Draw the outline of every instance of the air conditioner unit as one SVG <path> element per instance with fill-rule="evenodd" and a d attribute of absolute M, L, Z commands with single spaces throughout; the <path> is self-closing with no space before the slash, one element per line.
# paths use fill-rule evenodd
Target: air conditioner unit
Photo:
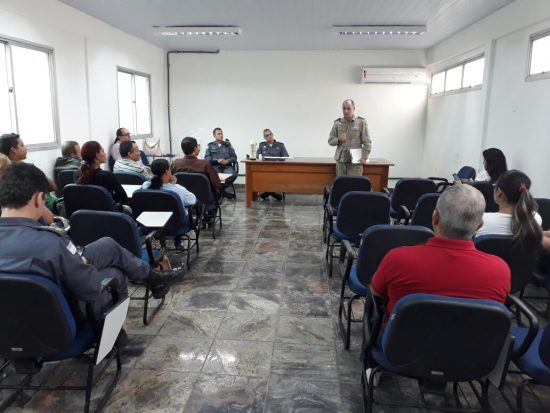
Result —
<path fill-rule="evenodd" d="M 400 84 L 428 84 L 427 72 L 425 68 L 363 68 L 361 74 L 361 83 L 377 83 Z"/>

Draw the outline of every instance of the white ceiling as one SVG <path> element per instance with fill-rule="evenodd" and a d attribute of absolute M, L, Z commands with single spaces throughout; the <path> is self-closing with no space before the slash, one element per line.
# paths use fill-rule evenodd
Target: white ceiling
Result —
<path fill-rule="evenodd" d="M 92 0 L 60 0 L 65 3 L 133 35 L 168 50 L 317 50 L 406 48 L 411 49 L 424 49 L 433 45 L 512 2 L 514 0 Z M 333 25 L 368 25 L 427 25 L 427 32 L 421 36 L 400 37 L 340 36 L 331 29 Z M 242 35 L 222 37 L 210 36 L 160 36 L 153 34 L 152 26 L 167 26 L 171 25 L 233 25 L 242 27 Z"/>

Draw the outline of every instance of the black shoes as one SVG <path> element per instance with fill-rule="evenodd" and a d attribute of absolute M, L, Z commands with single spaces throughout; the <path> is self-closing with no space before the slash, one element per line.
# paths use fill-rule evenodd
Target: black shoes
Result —
<path fill-rule="evenodd" d="M 144 280 L 147 285 L 150 289 L 154 298 L 159 299 L 165 296 L 169 290 L 170 286 L 174 283 L 180 281 L 183 277 L 185 273 L 184 266 L 173 268 L 167 271 L 161 271 L 152 269 L 148 277 Z"/>
<path fill-rule="evenodd" d="M 260 198 L 263 200 L 265 200 L 269 197 L 270 193 L 266 192 L 260 194 Z"/>
<path fill-rule="evenodd" d="M 273 193 L 272 196 L 278 201 L 282 201 L 283 197 L 281 194 L 277 193 Z"/>
<path fill-rule="evenodd" d="M 223 191 L 223 197 L 227 198 L 228 199 L 235 199 L 235 194 L 227 192 L 228 191 Z"/>
<path fill-rule="evenodd" d="M 283 196 L 282 195 L 278 193 L 264 192 L 259 195 L 262 200 L 266 200 L 269 196 L 271 196 L 278 201 L 282 201 L 283 200 Z"/>

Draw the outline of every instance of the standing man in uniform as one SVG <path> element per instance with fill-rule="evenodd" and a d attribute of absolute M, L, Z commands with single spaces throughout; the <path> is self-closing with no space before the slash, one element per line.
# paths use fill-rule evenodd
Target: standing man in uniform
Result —
<path fill-rule="evenodd" d="M 224 190 L 228 187 L 236 180 L 237 175 L 233 164 L 237 162 L 237 157 L 235 152 L 229 141 L 223 139 L 223 132 L 221 128 L 218 127 L 213 130 L 213 136 L 215 137 L 215 141 L 208 143 L 204 158 L 209 161 L 218 173 L 231 174 L 233 176 L 228 177 L 222 186 L 222 195 L 230 199 L 234 199 L 236 195 L 227 192 Z"/>
<path fill-rule="evenodd" d="M 335 158 L 336 164 L 336 175 L 354 175 L 361 176 L 363 173 L 363 164 L 367 162 L 371 149 L 371 141 L 368 132 L 367 123 L 365 119 L 354 114 L 355 108 L 353 100 L 347 99 L 342 104 L 343 117 L 335 120 L 328 141 L 329 145 L 336 146 Z M 352 156 L 349 149 L 362 149 L 362 154 L 360 164 L 356 164 L 352 163 Z"/>
<path fill-rule="evenodd" d="M 275 140 L 272 131 L 269 129 L 264 129 L 263 134 L 265 142 L 261 142 L 257 150 L 256 157 L 258 160 L 261 153 L 263 160 L 267 157 L 277 157 L 275 158 L 287 157 L 289 156 L 284 144 Z M 264 200 L 271 196 L 280 202 L 284 197 L 279 193 L 265 192 L 260 194 L 260 198 Z"/>

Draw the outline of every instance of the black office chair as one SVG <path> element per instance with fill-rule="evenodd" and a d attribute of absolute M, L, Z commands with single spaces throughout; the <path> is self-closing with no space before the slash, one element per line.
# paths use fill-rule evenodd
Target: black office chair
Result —
<path fill-rule="evenodd" d="M 385 255 L 392 249 L 402 246 L 409 246 L 424 243 L 434 234 L 429 228 L 419 226 L 377 225 L 366 230 L 362 236 L 362 241 L 358 252 L 349 241 L 343 241 L 343 246 L 346 250 L 347 260 L 340 293 L 340 299 L 338 316 L 340 329 L 344 342 L 345 350 L 350 348 L 350 335 L 351 323 L 362 321 L 353 318 L 352 311 L 353 300 L 363 297 L 367 297 L 371 279 Z M 347 286 L 354 295 L 350 296 L 345 296 Z M 347 322 L 344 328 L 343 317 Z"/>
<path fill-rule="evenodd" d="M 374 225 L 389 223 L 389 213 L 390 203 L 389 199 L 385 194 L 372 192 L 351 191 L 346 193 L 341 199 L 338 209 L 337 217 L 329 236 L 326 251 L 326 258 L 329 268 L 329 277 L 332 277 L 333 267 L 334 249 L 335 245 L 339 244 L 344 240 L 348 240 L 352 245 L 358 246 L 362 235 L 366 229 Z M 344 262 L 344 248 L 340 246 L 340 263 Z"/>
<path fill-rule="evenodd" d="M 422 195 L 418 200 L 417 204 L 415 207 L 414 212 L 410 220 L 410 224 L 414 225 L 423 226 L 433 230 L 432 221 L 432 217 L 434 209 L 435 210 L 437 202 L 440 196 L 441 195 L 437 193 L 433 194 L 431 193 Z M 408 216 L 405 217 L 406 223 L 409 223 Z"/>
<path fill-rule="evenodd" d="M 202 209 L 202 216 L 198 217 L 200 222 L 206 222 L 212 227 L 212 238 L 215 239 L 216 223 L 219 222 L 219 229 L 222 230 L 222 213 L 219 200 L 217 195 L 212 189 L 209 178 L 205 174 L 196 172 L 177 172 L 175 175 L 177 179 L 177 182 L 195 195 L 199 204 L 198 206 Z"/>
<path fill-rule="evenodd" d="M 63 196 L 63 190 L 66 185 L 76 183 L 76 180 L 79 174 L 79 170 L 75 169 L 70 170 L 69 169 L 60 171 L 56 176 L 54 180 L 57 188 L 56 191 L 56 195 L 59 197 Z"/>
<path fill-rule="evenodd" d="M 476 176 L 476 171 L 473 167 L 469 166 L 462 166 L 456 174 L 460 180 L 474 180 Z M 437 182 L 436 189 L 437 187 L 437 192 L 441 192 L 449 186 L 454 185 L 454 176 L 452 181 L 450 181 L 445 178 L 439 177 L 430 177 L 428 178 Z"/>
<path fill-rule="evenodd" d="M 436 193 L 436 186 L 433 180 L 416 178 L 408 178 L 406 179 L 401 179 L 396 183 L 394 191 L 391 197 L 391 204 L 390 215 L 396 222 L 400 222 L 405 219 L 407 215 L 411 216 L 418 201 L 421 196 L 428 193 Z M 385 190 L 388 194 L 390 193 L 386 190 Z"/>
<path fill-rule="evenodd" d="M 158 265 L 158 259 L 165 255 L 163 250 L 154 250 L 152 247 L 152 240 L 158 231 L 151 231 L 145 239 L 145 247 L 142 246 L 138 229 L 135 221 L 126 214 L 118 212 L 97 211 L 85 210 L 78 210 L 73 213 L 70 219 L 70 233 L 71 239 L 79 246 L 83 247 L 103 237 L 109 237 L 113 239 L 120 245 L 134 255 L 148 262 L 153 267 Z M 149 301 L 152 295 L 148 286 L 144 283 L 136 282 L 129 280 L 133 283 L 145 287 L 145 292 L 143 296 L 131 296 L 132 300 L 144 301 L 143 316 L 143 324 L 147 326 L 161 308 L 166 300 L 164 296 L 148 318 Z"/>
<path fill-rule="evenodd" d="M 172 215 L 164 227 L 159 230 L 161 245 L 165 248 L 165 236 L 175 236 L 175 241 L 180 237 L 184 240 L 186 245 L 183 250 L 186 254 L 186 260 L 187 268 L 190 269 L 190 257 L 191 251 L 195 246 L 197 258 L 199 253 L 200 219 L 201 212 L 194 214 L 191 207 L 185 210 L 178 195 L 174 193 L 160 190 L 141 189 L 134 192 L 132 199 L 135 216 L 138 217 L 142 212 L 147 211 L 152 212 L 159 211 L 172 212 Z M 195 215 L 199 216 L 199 222 L 196 221 Z M 200 205 L 198 207 L 200 212 Z M 193 233 L 193 235 L 188 234 Z"/>
<path fill-rule="evenodd" d="M 136 174 L 126 173 L 114 173 L 115 176 L 118 182 L 122 185 L 142 185 L 145 181 L 145 179 L 141 176 Z"/>
<path fill-rule="evenodd" d="M 512 236 L 498 235 L 483 235 L 475 238 L 474 241 L 476 247 L 479 251 L 498 256 L 504 260 L 510 268 L 511 272 L 511 294 L 522 291 L 531 279 L 536 266 L 540 251 L 537 248 L 528 250 L 519 246 L 515 245 Z"/>
<path fill-rule="evenodd" d="M 59 286 L 50 279 L 40 275 L 1 273 L 0 279 L 0 356 L 13 365 L 15 373 L 23 375 L 23 379 L 16 383 L 4 379 L 0 384 L 0 389 L 17 389 L 1 404 L 4 409 L 17 398 L 23 390 L 76 390 L 85 391 L 84 413 L 89 413 L 92 389 L 95 383 L 94 376 L 103 326 L 95 318 L 94 303 L 86 303 L 87 323 L 79 329 L 69 307 L 68 303 Z M 31 385 L 32 376 L 41 371 L 44 363 L 54 362 L 73 358 L 81 358 L 88 363 L 87 384 L 78 386 L 63 386 Z M 101 412 L 108 401 L 121 375 L 121 363 L 119 351 L 115 343 L 113 355 L 116 360 L 116 370 L 113 378 L 108 384 L 94 411 Z M 118 284 L 117 279 L 105 279 L 100 292 L 109 291 L 114 305 L 119 301 Z M 89 352 L 83 359 L 84 352 Z"/>
<path fill-rule="evenodd" d="M 486 204 L 485 212 L 498 212 L 499 208 L 494 199 L 494 184 L 488 182 L 482 181 L 477 182 L 473 182 L 471 185 L 477 189 L 483 194 Z"/>
<path fill-rule="evenodd" d="M 69 184 L 63 188 L 63 195 L 67 217 L 70 218 L 74 211 L 82 209 L 104 211 L 114 211 L 116 206 L 111 194 L 103 187 L 94 185 Z"/>
<path fill-rule="evenodd" d="M 238 177 L 239 171 L 239 164 L 238 160 L 232 163 L 229 165 L 233 167 L 235 171 L 235 175 L 237 175 Z M 233 195 L 235 195 L 234 201 L 235 199 L 236 201 L 236 192 L 234 183 L 236 181 L 231 182 L 230 186 L 232 189 Z M 229 188 L 228 186 L 226 189 Z"/>
<path fill-rule="evenodd" d="M 503 304 L 494 301 L 447 297 L 428 294 L 411 294 L 400 299 L 387 319 L 387 324 L 382 331 L 382 323 L 385 315 L 379 311 L 379 306 L 371 304 L 377 299 L 369 292 L 370 296 L 366 303 L 364 317 L 362 383 L 363 393 L 364 411 L 368 413 L 373 411 L 375 376 L 383 371 L 410 378 L 416 379 L 419 383 L 423 402 L 425 393 L 444 394 L 447 383 L 453 383 L 453 393 L 457 408 L 461 407 L 458 394 L 458 383 L 478 381 L 482 390 L 474 392 L 481 405 L 482 411 L 490 411 L 488 394 L 489 382 L 487 377 L 497 366 L 502 353 L 508 354 L 510 345 L 508 341 L 511 322 L 511 314 Z M 408 405 L 408 407 L 426 408 L 426 405 L 416 406 Z"/>
<path fill-rule="evenodd" d="M 537 201 L 538 207 L 538 212 L 542 219 L 542 229 L 545 231 L 550 230 L 550 199 L 544 198 L 535 198 L 536 203 Z"/>
<path fill-rule="evenodd" d="M 323 232 L 323 238 L 325 242 L 329 243 L 334 218 L 338 213 L 338 209 L 341 199 L 347 192 L 354 191 L 371 191 L 372 187 L 370 179 L 365 176 L 337 176 L 334 180 L 331 188 L 326 190 L 326 201 L 324 205 Z"/>

